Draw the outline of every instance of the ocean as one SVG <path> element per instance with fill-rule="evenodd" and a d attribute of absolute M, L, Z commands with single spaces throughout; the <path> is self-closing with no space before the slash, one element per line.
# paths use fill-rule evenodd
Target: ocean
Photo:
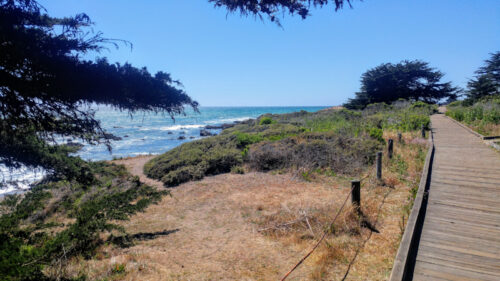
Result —
<path fill-rule="evenodd" d="M 274 107 L 199 107 L 199 114 L 190 109 L 186 111 L 186 115 L 175 116 L 175 121 L 167 115 L 147 113 L 146 114 L 138 113 L 130 116 L 127 111 L 120 111 L 107 106 L 97 106 L 96 117 L 107 132 L 121 139 L 112 141 L 112 149 L 111 153 L 104 145 L 86 145 L 76 154 L 82 158 L 89 161 L 109 160 L 117 158 L 151 154 L 161 154 L 183 143 L 202 138 L 199 131 L 207 125 L 219 125 L 254 118 L 267 113 L 280 114 L 304 110 L 312 112 L 327 108 L 318 106 Z M 4 166 L 0 166 L 0 182 L 4 183 L 0 190 L 0 194 L 8 193 L 20 189 L 27 189 L 31 183 L 42 178 L 45 174 L 41 169 L 33 170 L 25 168 L 10 170 Z"/>

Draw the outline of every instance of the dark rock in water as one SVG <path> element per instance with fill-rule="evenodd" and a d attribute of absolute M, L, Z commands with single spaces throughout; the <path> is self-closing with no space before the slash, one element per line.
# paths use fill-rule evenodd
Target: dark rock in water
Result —
<path fill-rule="evenodd" d="M 205 129 L 225 129 L 233 127 L 239 123 L 235 122 L 233 123 L 226 123 L 219 125 L 209 125 L 205 126 Z"/>
<path fill-rule="evenodd" d="M 70 142 L 66 143 L 66 146 L 78 148 L 82 148 L 84 145 L 80 143 L 73 142 Z"/>
<path fill-rule="evenodd" d="M 190 136 L 190 139 L 194 139 L 195 137 L 194 136 Z"/>
<path fill-rule="evenodd" d="M 179 135 L 178 140 L 183 140 L 187 138 L 184 136 L 180 136 Z"/>
<path fill-rule="evenodd" d="M 201 129 L 200 132 L 200 136 L 206 137 L 207 136 L 211 136 L 216 135 L 212 133 L 206 129 Z"/>
<path fill-rule="evenodd" d="M 233 127 L 237 124 L 235 123 L 225 123 L 227 124 L 222 124 L 222 129 L 225 129 Z"/>
<path fill-rule="evenodd" d="M 130 137 L 128 135 L 124 135 L 124 138 Z"/>
<path fill-rule="evenodd" d="M 185 134 L 186 132 L 185 131 L 181 131 L 180 134 Z"/>
<path fill-rule="evenodd" d="M 124 127 L 118 126 L 113 126 L 113 128 L 122 128 Z"/>
<path fill-rule="evenodd" d="M 222 126 L 214 125 L 209 125 L 205 126 L 205 129 L 222 129 Z"/>
<path fill-rule="evenodd" d="M 170 131 L 168 131 L 168 132 L 166 133 L 170 135 L 174 133 Z"/>
<path fill-rule="evenodd" d="M 112 140 L 118 141 L 123 139 L 122 138 L 109 133 L 104 133 L 103 136 L 105 139 Z"/>

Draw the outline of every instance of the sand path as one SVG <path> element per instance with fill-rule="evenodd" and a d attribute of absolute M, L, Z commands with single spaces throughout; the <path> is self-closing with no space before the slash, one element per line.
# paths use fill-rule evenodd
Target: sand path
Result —
<path fill-rule="evenodd" d="M 145 156 L 140 156 L 127 158 L 113 161 L 112 162 L 116 164 L 120 164 L 125 166 L 130 173 L 134 175 L 139 177 L 142 182 L 155 187 L 159 188 L 163 188 L 163 183 L 160 181 L 152 179 L 148 177 L 144 174 L 143 168 L 146 163 L 157 155 L 143 155 Z"/>

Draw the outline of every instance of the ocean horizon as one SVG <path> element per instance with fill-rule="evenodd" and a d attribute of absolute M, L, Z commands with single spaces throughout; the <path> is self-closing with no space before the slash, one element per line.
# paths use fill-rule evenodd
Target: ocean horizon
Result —
<path fill-rule="evenodd" d="M 117 110 L 107 106 L 94 106 L 96 119 L 101 122 L 101 126 L 109 133 L 118 138 L 111 141 L 112 148 L 110 152 L 105 145 L 92 145 L 86 144 L 75 154 L 85 160 L 92 161 L 110 160 L 118 158 L 131 157 L 142 155 L 154 155 L 161 154 L 184 143 L 203 138 L 199 132 L 208 125 L 218 125 L 256 118 L 261 115 L 269 113 L 274 114 L 280 114 L 294 112 L 302 110 L 314 112 L 331 106 L 205 106 L 199 107 L 199 114 L 190 108 L 186 110 L 185 115 L 177 115 L 174 120 L 167 114 L 138 113 L 131 115 L 126 111 Z M 30 188 L 30 184 L 42 178 L 46 174 L 40 169 L 29 169 L 25 167 L 18 169 L 10 169 L 0 164 L 0 182 L 4 183 L 0 190 L 0 194 L 6 194 L 17 190 Z M 79 143 L 78 139 L 60 138 L 61 143 L 69 141 Z M 220 130 L 210 130 L 219 134 Z"/>

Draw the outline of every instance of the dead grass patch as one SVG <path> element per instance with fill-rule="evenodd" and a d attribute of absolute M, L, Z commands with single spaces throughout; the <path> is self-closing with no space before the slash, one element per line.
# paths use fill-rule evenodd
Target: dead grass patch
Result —
<path fill-rule="evenodd" d="M 306 181 L 299 175 L 291 173 L 282 174 L 249 172 L 244 174 L 225 174 L 206 178 L 201 181 L 185 183 L 172 190 L 172 197 L 165 197 L 160 204 L 151 206 L 145 213 L 138 214 L 123 225 L 130 234 L 161 232 L 165 230 L 179 229 L 179 231 L 147 240 L 135 241 L 135 246 L 124 248 L 108 245 L 101 248 L 92 260 L 75 260 L 67 267 L 68 276 L 87 275 L 90 280 L 219 280 L 278 280 L 299 261 L 311 248 L 324 231 L 329 231 L 326 239 L 308 259 L 287 280 L 341 280 L 357 250 L 371 233 L 368 229 L 360 227 L 358 218 L 349 203 L 332 226 L 331 221 L 350 190 L 350 178 L 317 171 Z M 402 218 L 405 214 L 404 206 L 410 203 L 410 191 L 418 182 L 426 150 L 416 134 L 405 133 L 404 144 L 395 142 L 394 153 L 399 158 L 390 160 L 384 155 L 383 185 L 373 178 L 373 174 L 362 182 L 361 209 L 369 222 L 375 223 L 379 214 L 377 230 L 366 243 L 352 267 L 347 280 L 384 280 L 388 278 L 401 236 Z M 396 134 L 386 133 L 383 137 L 397 139 Z M 123 271 L 117 274 L 116 265 L 123 265 Z M 384 205 L 379 206 L 389 190 Z"/>

